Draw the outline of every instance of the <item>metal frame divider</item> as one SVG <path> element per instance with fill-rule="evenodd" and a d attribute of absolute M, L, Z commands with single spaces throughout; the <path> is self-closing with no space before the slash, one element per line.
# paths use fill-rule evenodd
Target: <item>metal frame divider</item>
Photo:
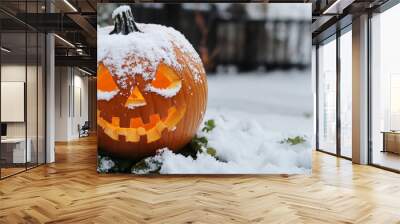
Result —
<path fill-rule="evenodd" d="M 28 127 L 27 114 L 27 91 L 28 71 L 28 27 L 26 23 L 25 24 L 25 76 L 24 95 L 24 113 L 25 133 L 25 172 L 28 168 L 27 164 L 28 158 L 27 151 L 28 143 L 27 138 L 28 138 L 27 134 L 28 130 L 27 125 Z M 25 21 L 27 21 L 27 0 L 25 2 Z"/>
<path fill-rule="evenodd" d="M 316 53 L 315 61 L 316 59 L 316 64 L 315 69 L 316 69 L 315 73 L 316 77 L 315 76 L 316 92 L 316 102 L 315 100 L 316 106 L 315 112 L 316 120 L 316 140 L 315 145 L 317 151 L 319 148 L 319 105 L 320 107 L 319 102 L 319 62 L 318 64 L 319 58 L 319 44 L 316 45 L 315 55 Z"/>
<path fill-rule="evenodd" d="M 371 25 L 372 13 L 370 10 L 368 13 L 368 19 L 367 24 L 368 22 L 367 28 L 368 26 L 367 35 L 367 43 L 368 47 L 367 60 L 368 67 L 367 72 L 367 81 L 368 85 L 367 104 L 368 110 L 367 112 L 368 122 L 367 126 L 368 130 L 368 159 L 367 164 L 372 165 L 373 158 L 372 131 L 372 95 L 371 97 L 372 91 L 371 93 L 372 87 L 372 67 L 371 63 L 372 47 L 372 43 L 371 38 L 372 40 Z"/>
<path fill-rule="evenodd" d="M 341 88 L 340 90 L 341 82 L 341 68 L 340 59 L 341 61 L 340 54 L 340 42 L 341 30 L 337 28 L 336 35 L 336 152 L 337 156 L 341 157 L 341 110 L 340 106 L 341 102 Z"/>
<path fill-rule="evenodd" d="M 0 181 L 2 178 L 2 165 L 1 167 L 2 161 L 1 163 L 2 159 L 1 153 L 2 151 L 2 147 L 0 143 Z M 2 53 L 0 49 L 0 85 L 1 83 L 2 75 L 1 71 L 2 69 L 2 62 L 1 64 L 2 58 Z M 2 45 L 2 31 L 1 33 L 2 27 L 2 23 L 0 23 L 0 48 Z M 0 86 L 0 112 L 2 108 L 1 107 L 1 85 Z M 0 125 L 2 124 L 1 119 L 1 112 L 0 115 Z"/>

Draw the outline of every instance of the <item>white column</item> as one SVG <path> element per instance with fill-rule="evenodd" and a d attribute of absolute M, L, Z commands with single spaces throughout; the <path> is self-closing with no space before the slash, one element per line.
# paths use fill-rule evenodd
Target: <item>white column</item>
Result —
<path fill-rule="evenodd" d="M 352 28 L 352 71 L 353 75 L 352 84 L 352 93 L 353 97 L 352 102 L 352 159 L 354 163 L 363 164 L 368 164 L 368 38 L 368 15 L 361 15 L 361 16 L 353 19 Z"/>
<path fill-rule="evenodd" d="M 54 144 L 55 122 L 55 64 L 55 55 L 54 51 L 55 46 L 54 41 L 54 34 L 47 34 L 46 39 L 47 50 L 46 55 L 47 66 L 46 77 L 46 116 L 47 114 L 46 121 L 46 153 L 47 163 L 51 163 L 55 161 L 55 148 Z"/>
<path fill-rule="evenodd" d="M 55 45 L 54 34 L 50 33 L 46 35 L 46 163 L 50 163 L 55 162 L 55 146 L 54 142 L 55 128 Z M 46 1 L 46 12 L 54 12 L 54 6 L 50 1 Z"/>

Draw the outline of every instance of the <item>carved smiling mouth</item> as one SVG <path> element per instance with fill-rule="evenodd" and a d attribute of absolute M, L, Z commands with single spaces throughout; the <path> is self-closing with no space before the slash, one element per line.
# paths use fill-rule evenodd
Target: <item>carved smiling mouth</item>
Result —
<path fill-rule="evenodd" d="M 173 131 L 181 120 L 185 114 L 186 110 L 186 104 L 182 107 L 177 109 L 175 106 L 169 107 L 167 116 L 163 119 L 161 119 L 159 114 L 153 114 L 149 116 L 149 123 L 144 124 L 140 117 L 130 118 L 130 127 L 120 127 L 120 117 L 112 117 L 111 123 L 106 120 L 100 116 L 100 112 L 101 111 L 97 110 L 97 122 L 100 127 L 103 128 L 105 134 L 111 138 L 117 141 L 119 140 L 119 136 L 124 136 L 126 142 L 140 142 L 140 136 L 147 136 L 147 143 L 150 143 L 159 140 L 164 129 L 168 129 L 169 131 Z"/>

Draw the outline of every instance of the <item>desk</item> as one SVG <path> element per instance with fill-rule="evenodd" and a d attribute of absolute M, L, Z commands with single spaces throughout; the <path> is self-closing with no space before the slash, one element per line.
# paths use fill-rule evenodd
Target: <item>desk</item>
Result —
<path fill-rule="evenodd" d="M 396 131 L 385 131 L 380 133 L 383 133 L 383 152 L 390 152 L 398 154 L 400 154 L 400 132 Z"/>
<path fill-rule="evenodd" d="M 26 153 L 25 150 L 25 138 L 4 138 L 6 139 L 1 139 L 1 144 L 2 156 L 6 161 L 6 163 L 20 163 L 31 162 L 31 140 L 29 137 L 27 140 L 28 143 L 26 149 Z"/>

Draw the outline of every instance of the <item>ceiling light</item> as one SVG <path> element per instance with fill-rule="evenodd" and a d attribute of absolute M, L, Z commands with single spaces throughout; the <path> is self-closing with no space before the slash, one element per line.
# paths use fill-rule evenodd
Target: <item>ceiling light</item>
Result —
<path fill-rule="evenodd" d="M 73 48 L 75 48 L 75 45 L 65 39 L 60 36 L 56 34 L 53 35 L 58 38 L 58 39 L 62 41 L 66 44 Z"/>
<path fill-rule="evenodd" d="M 64 3 L 68 5 L 73 11 L 78 12 L 78 11 L 68 0 L 64 0 Z"/>
<path fill-rule="evenodd" d="M 3 51 L 7 53 L 10 53 L 12 51 L 4 47 L 1 47 L 1 49 L 0 47 L 1 51 Z"/>
<path fill-rule="evenodd" d="M 84 73 L 90 76 L 94 75 L 93 74 L 85 70 L 78 67 L 78 71 L 79 70 Z"/>
<path fill-rule="evenodd" d="M 76 51 L 79 55 L 83 55 L 83 49 L 79 48 L 77 48 Z"/>

